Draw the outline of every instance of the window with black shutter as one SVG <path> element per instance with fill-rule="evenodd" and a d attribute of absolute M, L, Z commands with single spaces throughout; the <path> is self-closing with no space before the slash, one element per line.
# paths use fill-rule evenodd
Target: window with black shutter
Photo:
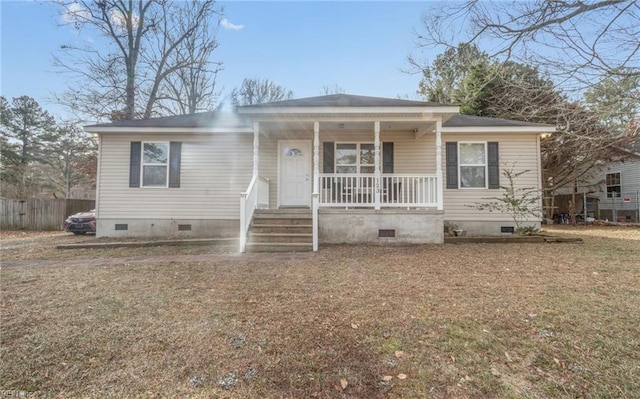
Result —
<path fill-rule="evenodd" d="M 130 163 L 129 186 L 132 187 L 180 188 L 181 151 L 182 147 L 182 142 L 131 142 L 130 147 Z"/>
<path fill-rule="evenodd" d="M 498 142 L 448 142 L 445 144 L 446 152 L 446 189 L 471 188 L 483 188 L 496 189 L 500 188 L 499 147 Z"/>

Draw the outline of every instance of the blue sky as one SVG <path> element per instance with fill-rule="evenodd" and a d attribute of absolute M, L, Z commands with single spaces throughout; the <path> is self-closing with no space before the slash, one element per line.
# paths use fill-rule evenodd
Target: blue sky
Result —
<path fill-rule="evenodd" d="M 438 2 L 366 2 L 358 1 L 326 2 L 293 1 L 285 2 L 251 2 L 227 1 L 218 3 L 225 8 L 226 27 L 221 27 L 217 37 L 220 43 L 214 59 L 224 62 L 223 69 L 218 76 L 218 88 L 227 94 L 246 77 L 267 78 L 293 91 L 296 98 L 321 95 L 323 86 L 339 85 L 348 93 L 385 97 L 408 96 L 414 99 L 420 77 L 401 72 L 407 67 L 405 57 L 415 49 L 414 30 L 420 28 L 420 15 L 431 7 L 437 6 Z M 1 1 L 1 94 L 8 98 L 23 95 L 34 97 L 45 108 L 54 114 L 61 114 L 60 109 L 48 100 L 54 92 L 60 92 L 71 83 L 68 78 L 52 71 L 51 60 L 61 44 L 74 40 L 95 40 L 91 38 L 79 38 L 71 27 L 61 27 L 55 8 L 51 4 L 29 1 Z"/>

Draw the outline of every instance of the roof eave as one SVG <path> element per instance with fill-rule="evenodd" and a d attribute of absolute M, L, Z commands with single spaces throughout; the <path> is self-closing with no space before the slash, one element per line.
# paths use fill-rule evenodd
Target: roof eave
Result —
<path fill-rule="evenodd" d="M 443 127 L 441 131 L 444 133 L 480 133 L 484 134 L 489 133 L 538 133 L 536 134 L 545 133 L 552 133 L 556 132 L 555 126 L 547 125 L 543 125 L 539 126 L 471 126 L 449 127 Z"/>
<path fill-rule="evenodd" d="M 173 134 L 177 133 L 182 134 L 226 134 L 249 133 L 253 133 L 252 127 L 120 127 L 98 126 L 93 126 L 85 126 L 84 130 L 89 133 L 94 133 L 103 134 L 107 133 L 120 134 L 132 134 L 136 133 L 143 134 Z"/>

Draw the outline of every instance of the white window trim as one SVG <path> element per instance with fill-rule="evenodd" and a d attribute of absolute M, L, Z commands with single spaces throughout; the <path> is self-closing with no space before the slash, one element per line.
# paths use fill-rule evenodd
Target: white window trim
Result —
<path fill-rule="evenodd" d="M 159 189 L 168 188 L 169 179 L 170 157 L 170 153 L 171 149 L 170 142 L 166 141 L 143 141 L 141 147 L 140 170 L 140 188 L 149 189 Z M 165 164 L 151 163 L 144 163 L 144 150 L 145 144 L 166 144 L 167 148 L 167 161 Z M 165 186 L 144 186 L 144 166 L 166 166 Z"/>
<path fill-rule="evenodd" d="M 484 190 L 488 189 L 488 148 L 487 141 L 463 141 L 457 143 L 458 165 L 458 188 L 465 190 Z M 461 184 L 462 179 L 461 172 L 461 166 L 483 166 L 485 169 L 484 180 L 484 187 L 463 187 Z M 461 164 L 461 152 L 460 148 L 461 144 L 484 144 L 484 150 L 485 160 L 484 164 Z"/>
<path fill-rule="evenodd" d="M 334 170 L 336 174 L 344 174 L 339 172 L 338 171 L 338 167 L 341 166 L 356 166 L 356 174 L 374 175 L 375 171 L 375 165 L 364 165 L 365 166 L 370 166 L 374 168 L 374 172 L 366 173 L 360 172 L 360 169 L 363 165 L 361 162 L 361 145 L 365 144 L 374 146 L 374 152 L 375 150 L 375 145 L 373 142 L 369 142 L 363 141 L 364 142 L 352 141 L 346 141 L 342 142 L 334 142 Z M 342 144 L 356 144 L 356 148 L 357 164 L 338 164 L 338 156 L 337 158 L 338 146 L 338 145 Z"/>
<path fill-rule="evenodd" d="M 608 199 L 621 198 L 622 196 L 622 172 L 620 171 L 610 171 L 605 173 L 604 181 L 605 185 L 605 197 Z M 619 174 L 619 181 L 620 181 L 618 185 L 613 185 L 611 186 L 607 185 L 607 175 L 611 175 L 613 174 Z M 614 187 L 616 186 L 620 187 L 620 193 L 619 191 L 620 196 L 614 197 L 609 195 L 608 187 Z"/>

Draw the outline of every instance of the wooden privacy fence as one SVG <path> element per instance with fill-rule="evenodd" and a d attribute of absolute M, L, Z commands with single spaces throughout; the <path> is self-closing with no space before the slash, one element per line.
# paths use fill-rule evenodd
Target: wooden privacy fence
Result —
<path fill-rule="evenodd" d="M 13 199 L 1 199 L 0 229 L 5 230 L 62 230 L 65 217 L 78 212 L 87 211 L 95 207 L 95 200 L 65 199 L 29 199 L 25 200 Z"/>

